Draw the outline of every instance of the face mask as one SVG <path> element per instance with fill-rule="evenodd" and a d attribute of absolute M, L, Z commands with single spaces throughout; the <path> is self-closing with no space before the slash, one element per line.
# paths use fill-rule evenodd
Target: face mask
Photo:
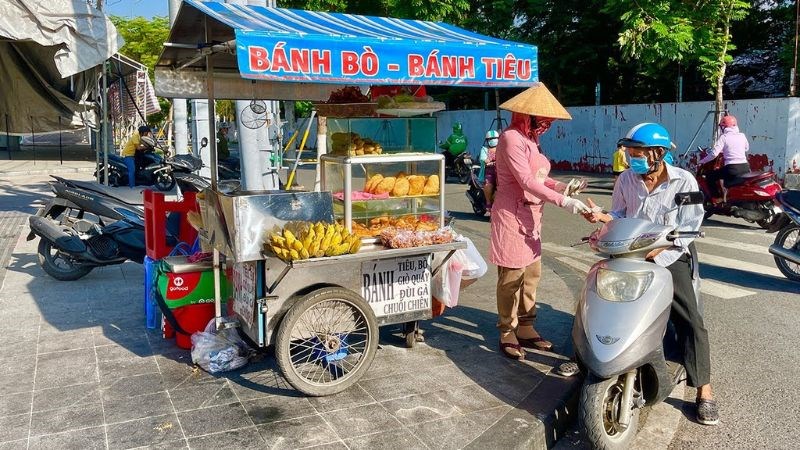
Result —
<path fill-rule="evenodd" d="M 494 138 L 496 139 L 490 139 L 487 141 L 487 145 L 491 148 L 492 147 L 496 147 L 498 143 L 498 139 Z"/>
<path fill-rule="evenodd" d="M 650 170 L 650 166 L 647 157 L 641 156 L 643 157 L 630 157 L 630 167 L 633 172 L 640 175 L 646 175 Z"/>
<path fill-rule="evenodd" d="M 669 164 L 674 166 L 674 159 L 671 153 L 672 152 L 667 152 L 664 157 L 663 160 L 665 162 Z"/>

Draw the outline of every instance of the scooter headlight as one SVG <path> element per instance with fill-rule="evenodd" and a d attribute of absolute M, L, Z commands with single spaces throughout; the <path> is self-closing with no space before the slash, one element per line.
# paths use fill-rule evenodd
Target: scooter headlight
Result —
<path fill-rule="evenodd" d="M 597 270 L 596 283 L 596 290 L 599 296 L 609 301 L 622 302 L 634 301 L 640 297 L 648 288 L 652 282 L 654 276 L 654 272 L 620 272 L 602 268 Z"/>

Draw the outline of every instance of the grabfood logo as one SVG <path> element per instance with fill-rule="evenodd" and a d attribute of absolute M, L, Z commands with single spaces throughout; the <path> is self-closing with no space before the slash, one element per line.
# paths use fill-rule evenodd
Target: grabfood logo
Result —
<path fill-rule="evenodd" d="M 201 273 L 199 272 L 175 274 L 172 273 L 168 274 L 167 295 L 167 299 L 179 299 L 193 291 L 200 281 Z"/>

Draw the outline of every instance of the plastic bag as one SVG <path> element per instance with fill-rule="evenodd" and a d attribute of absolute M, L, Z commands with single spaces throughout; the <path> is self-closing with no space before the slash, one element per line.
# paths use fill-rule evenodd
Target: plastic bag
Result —
<path fill-rule="evenodd" d="M 461 282 L 463 267 L 460 262 L 456 261 L 451 258 L 446 262 L 444 267 L 434 276 L 432 283 L 432 296 L 442 303 L 446 306 L 451 308 L 457 306 Z"/>
<path fill-rule="evenodd" d="M 467 248 L 464 250 L 457 250 L 451 259 L 458 261 L 463 266 L 462 278 L 466 280 L 473 280 L 485 275 L 488 270 L 488 266 L 470 239 L 464 237 L 461 239 L 467 242 Z"/>
<path fill-rule="evenodd" d="M 248 346 L 240 337 L 235 327 L 225 328 L 215 331 L 215 322 L 213 318 L 206 327 L 205 331 L 193 333 L 191 337 L 192 347 L 191 353 L 192 361 L 210 373 L 215 373 L 237 369 L 247 364 L 250 356 L 250 350 Z M 231 321 L 223 319 L 223 323 Z"/>

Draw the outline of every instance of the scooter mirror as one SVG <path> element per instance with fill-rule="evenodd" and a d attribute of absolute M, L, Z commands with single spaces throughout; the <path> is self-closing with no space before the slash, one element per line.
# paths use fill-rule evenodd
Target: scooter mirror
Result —
<path fill-rule="evenodd" d="M 700 191 L 693 191 L 691 192 L 685 192 L 677 193 L 674 198 L 675 202 L 677 206 L 688 205 L 703 204 L 705 199 L 704 194 Z"/>
<path fill-rule="evenodd" d="M 208 146 L 208 138 L 204 137 L 201 140 L 201 148 L 206 148 L 204 147 Z"/>

